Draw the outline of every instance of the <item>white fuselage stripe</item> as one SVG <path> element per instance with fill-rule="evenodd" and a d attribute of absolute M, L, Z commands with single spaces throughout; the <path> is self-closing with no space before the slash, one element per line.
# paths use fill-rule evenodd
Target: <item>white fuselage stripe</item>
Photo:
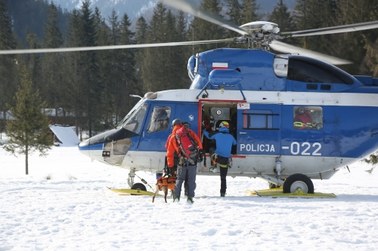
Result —
<path fill-rule="evenodd" d="M 373 93 L 334 93 L 304 92 L 287 92 L 265 91 L 243 91 L 247 102 L 252 103 L 294 105 L 316 105 L 339 106 L 357 106 L 378 107 L 378 103 L 377 94 Z M 198 90 L 174 90 L 158 92 L 158 96 L 157 100 L 161 100 L 195 102 L 199 101 L 196 98 L 200 91 Z M 207 100 L 220 100 L 218 101 L 242 100 L 242 96 L 240 91 L 230 90 L 225 91 L 219 90 L 207 90 L 208 94 L 209 94 Z"/>

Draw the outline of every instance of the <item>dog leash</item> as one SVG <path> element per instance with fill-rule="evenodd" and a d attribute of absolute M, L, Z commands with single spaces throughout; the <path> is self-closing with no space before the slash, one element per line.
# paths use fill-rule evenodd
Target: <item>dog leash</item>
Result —
<path fill-rule="evenodd" d="M 134 175 L 139 178 L 143 184 L 148 185 L 153 191 L 154 189 L 150 184 L 149 185 L 147 181 L 136 174 Z"/>

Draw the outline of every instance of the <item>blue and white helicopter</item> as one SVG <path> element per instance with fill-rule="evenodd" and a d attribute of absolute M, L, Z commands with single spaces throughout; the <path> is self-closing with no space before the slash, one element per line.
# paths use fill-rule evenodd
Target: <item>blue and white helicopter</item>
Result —
<path fill-rule="evenodd" d="M 271 185 L 283 187 L 283 191 L 287 193 L 300 189 L 306 193 L 314 193 L 314 187 L 311 179 L 328 179 L 340 169 L 378 150 L 378 79 L 366 76 L 354 76 L 342 70 L 334 65 L 349 63 L 348 61 L 297 47 L 278 41 L 282 38 L 330 34 L 357 31 L 378 28 L 378 21 L 292 32 L 280 32 L 277 24 L 264 21 L 252 22 L 239 27 L 198 9 L 183 0 L 163 0 L 164 3 L 210 22 L 239 33 L 241 37 L 230 39 L 150 44 L 52 49 L 22 50 L 15 53 L 31 53 L 154 47 L 188 45 L 232 41 L 248 43 L 253 49 L 224 48 L 205 51 L 192 56 L 188 61 L 188 73 L 193 82 L 189 89 L 171 90 L 146 93 L 124 118 L 117 128 L 99 134 L 80 143 L 79 149 L 93 159 L 113 165 L 130 169 L 128 181 L 131 188 L 147 190 L 142 183 L 133 183 L 137 171 L 161 172 L 165 164 L 165 142 L 171 131 L 171 122 L 177 118 L 190 123 L 193 130 L 201 137 L 205 127 L 215 132 L 221 121 L 230 122 L 230 130 L 237 140 L 237 146 L 232 155 L 232 168 L 228 170 L 230 176 L 260 177 L 268 181 Z M 216 174 L 210 164 L 198 163 L 198 174 L 211 175 Z M 211 142 L 204 142 L 204 150 L 208 155 Z M 273 54 L 269 49 L 285 53 Z"/>
<path fill-rule="evenodd" d="M 245 41 L 256 49 L 243 49 L 227 48 L 210 50 L 193 55 L 188 62 L 188 73 L 192 81 L 190 88 L 182 90 L 168 90 L 146 94 L 126 116 L 118 128 L 95 136 L 81 143 L 80 150 L 95 159 L 111 164 L 130 168 L 129 183 L 132 188 L 146 188 L 140 183 L 133 184 L 135 172 L 139 170 L 158 172 L 163 169 L 165 162 L 165 142 L 171 130 L 171 122 L 177 118 L 190 123 L 193 130 L 201 137 L 205 127 L 216 132 L 220 122 L 227 121 L 231 124 L 231 132 L 237 140 L 237 146 L 232 155 L 233 164 L 228 173 L 232 176 L 260 177 L 267 180 L 272 186 L 283 186 L 283 191 L 288 193 L 300 189 L 306 193 L 314 193 L 314 187 L 311 179 L 328 179 L 339 169 L 352 163 L 377 150 L 378 146 L 378 108 L 378 79 L 365 76 L 353 76 L 333 65 L 349 63 L 348 61 L 303 49 L 277 41 L 281 37 L 289 36 L 294 37 L 335 33 L 378 28 L 378 21 L 327 28 L 286 33 L 280 33 L 277 24 L 263 21 L 253 22 L 238 27 L 229 24 L 182 1 L 167 1 L 163 2 L 191 14 L 239 33 L 241 37 L 233 39 L 239 42 Z M 205 162 L 198 165 L 198 174 L 213 175 L 212 167 Z M 204 151 L 209 154 L 210 142 L 204 142 Z M 277 55 L 270 52 L 268 48 L 287 53 Z"/>

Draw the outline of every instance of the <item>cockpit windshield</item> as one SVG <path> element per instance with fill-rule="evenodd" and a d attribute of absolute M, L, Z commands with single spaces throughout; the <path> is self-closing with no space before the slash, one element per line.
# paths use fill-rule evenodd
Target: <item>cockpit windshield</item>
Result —
<path fill-rule="evenodd" d="M 120 127 L 122 127 L 127 130 L 135 133 L 138 134 L 140 133 L 147 110 L 148 105 L 141 100 L 141 101 L 136 104 L 135 108 L 127 114 L 119 126 Z"/>

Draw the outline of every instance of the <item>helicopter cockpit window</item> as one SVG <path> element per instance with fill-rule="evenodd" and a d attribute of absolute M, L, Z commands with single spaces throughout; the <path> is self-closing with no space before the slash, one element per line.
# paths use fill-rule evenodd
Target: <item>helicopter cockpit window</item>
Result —
<path fill-rule="evenodd" d="M 169 127 L 169 120 L 171 111 L 170 107 L 166 106 L 157 106 L 153 109 L 150 121 L 150 126 L 149 124 L 148 131 L 149 133 L 156 132 L 160 131 L 165 130 Z"/>
<path fill-rule="evenodd" d="M 294 119 L 294 123 L 293 125 L 295 129 L 315 130 L 319 130 L 324 127 L 323 126 L 323 116 L 322 109 L 321 107 L 307 106 L 295 106 L 293 112 Z"/>
<path fill-rule="evenodd" d="M 337 83 L 352 84 L 353 80 L 347 75 L 338 69 L 328 65 L 312 60 L 301 58 L 290 57 L 289 61 L 289 65 L 288 69 L 287 78 L 291 80 L 302 81 L 308 83 Z"/>
<path fill-rule="evenodd" d="M 127 119 L 125 119 L 122 125 L 123 128 L 127 130 L 135 133 L 138 134 L 140 133 L 142 127 L 143 121 L 145 117 L 147 109 L 147 104 L 143 104 L 140 106 L 129 115 L 127 115 Z"/>

